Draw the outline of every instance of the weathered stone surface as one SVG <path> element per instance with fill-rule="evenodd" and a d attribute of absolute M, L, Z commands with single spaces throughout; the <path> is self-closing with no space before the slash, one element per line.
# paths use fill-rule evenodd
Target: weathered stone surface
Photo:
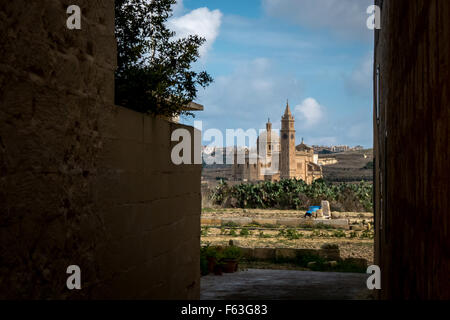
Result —
<path fill-rule="evenodd" d="M 326 264 L 331 267 L 336 267 L 338 263 L 337 261 L 328 261 Z"/>
<path fill-rule="evenodd" d="M 254 249 L 252 248 L 240 247 L 240 248 L 242 251 L 243 257 L 244 257 L 248 259 L 253 259 L 254 257 Z"/>
<path fill-rule="evenodd" d="M 320 256 L 328 260 L 340 260 L 340 250 L 338 249 L 321 249 L 319 253 Z"/>
<path fill-rule="evenodd" d="M 362 231 L 366 229 L 364 226 L 360 225 L 351 225 L 350 228 L 350 230 L 357 231 Z"/>
<path fill-rule="evenodd" d="M 280 219 L 276 220 L 278 225 L 282 226 L 291 227 L 298 227 L 300 224 L 302 220 L 303 219 L 295 218 L 282 218 L 284 219 Z"/>
<path fill-rule="evenodd" d="M 275 248 L 254 248 L 253 251 L 253 258 L 263 260 L 270 260 L 275 259 L 276 255 L 275 254 Z"/>
<path fill-rule="evenodd" d="M 277 261 L 279 259 L 295 259 L 297 256 L 297 251 L 296 249 L 286 248 L 276 248 L 276 252 L 275 253 Z"/>
<path fill-rule="evenodd" d="M 149 117 L 114 105 L 114 72 L 116 68 L 116 42 L 114 36 L 114 1 L 78 1 L 83 13 L 82 29 L 73 31 L 66 28 L 68 1 L 33 1 L 18 0 L 2 2 L 0 8 L 0 203 L 1 242 L 0 299 L 40 299 L 115 298 L 120 299 L 143 298 L 199 298 L 199 290 L 200 178 L 201 165 L 174 166 L 170 160 L 170 133 L 177 128 L 185 128 L 193 133 L 192 128 Z M 82 269 L 82 286 L 89 285 L 85 290 L 70 291 L 65 288 L 66 268 L 74 263 Z"/>
<path fill-rule="evenodd" d="M 325 200 L 321 202 L 321 206 L 323 215 L 323 217 L 327 218 L 331 217 L 331 213 L 329 201 L 328 201 Z"/>
<path fill-rule="evenodd" d="M 201 218 L 201 224 L 204 225 L 213 225 L 217 226 L 222 224 L 222 220 L 221 219 L 213 218 Z"/>
<path fill-rule="evenodd" d="M 263 218 L 253 218 L 252 222 L 255 223 L 262 225 L 277 225 L 277 219 Z"/>
<path fill-rule="evenodd" d="M 244 218 L 222 218 L 221 220 L 221 224 L 223 225 L 228 223 L 232 223 L 236 224 L 240 226 L 243 226 L 251 224 L 252 220 L 251 218 L 247 218 L 243 217 Z"/>
<path fill-rule="evenodd" d="M 314 225 L 320 224 L 333 226 L 335 228 L 349 229 L 349 223 L 348 219 L 317 219 L 312 221 Z"/>
<path fill-rule="evenodd" d="M 342 216 L 341 213 L 337 212 L 332 212 L 331 214 L 331 218 L 334 219 L 341 219 Z"/>
<path fill-rule="evenodd" d="M 367 268 L 367 260 L 360 258 L 347 258 L 343 261 L 357 265 L 359 267 L 363 268 Z"/>

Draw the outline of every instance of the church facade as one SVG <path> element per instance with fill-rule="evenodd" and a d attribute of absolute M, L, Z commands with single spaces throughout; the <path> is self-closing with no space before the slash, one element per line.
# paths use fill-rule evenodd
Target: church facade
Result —
<path fill-rule="evenodd" d="M 297 146 L 295 140 L 295 120 L 290 110 L 289 103 L 287 103 L 284 115 L 282 116 L 281 123 L 280 137 L 276 132 L 272 130 L 272 125 L 269 120 L 266 126 L 266 131 L 259 136 L 257 142 L 257 151 L 255 154 L 246 150 L 243 156 L 244 161 L 238 161 L 238 156 L 235 151 L 232 169 L 232 176 L 235 181 L 278 181 L 282 179 L 297 179 L 302 180 L 309 184 L 317 179 L 322 178 L 322 169 L 318 162 L 318 155 L 314 155 L 314 150 L 303 142 Z"/>

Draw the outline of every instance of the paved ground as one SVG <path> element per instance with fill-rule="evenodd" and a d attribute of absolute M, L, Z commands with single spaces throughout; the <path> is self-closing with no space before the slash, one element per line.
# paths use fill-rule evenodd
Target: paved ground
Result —
<path fill-rule="evenodd" d="M 201 300 L 261 300 L 265 299 L 272 300 L 341 300 L 370 299 L 370 292 L 366 286 L 366 281 L 369 275 L 363 274 L 318 272 L 283 270 L 250 269 L 232 274 L 224 274 L 221 276 L 210 275 L 201 278 Z"/>

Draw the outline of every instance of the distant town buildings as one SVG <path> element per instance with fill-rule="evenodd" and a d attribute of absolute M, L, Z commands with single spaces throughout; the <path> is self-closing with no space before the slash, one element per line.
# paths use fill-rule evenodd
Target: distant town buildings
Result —
<path fill-rule="evenodd" d="M 257 154 L 246 151 L 244 163 L 238 163 L 237 158 L 237 153 L 235 153 L 235 160 L 232 169 L 232 175 L 234 180 L 239 181 L 277 181 L 283 179 L 298 179 L 310 183 L 317 179 L 322 178 L 322 169 L 318 162 L 318 155 L 314 153 L 313 148 L 306 145 L 302 140 L 302 144 L 296 145 L 295 141 L 295 120 L 290 110 L 288 102 L 283 116 L 281 122 L 280 138 L 272 129 L 272 125 L 269 120 L 266 126 L 266 131 L 261 134 L 258 138 L 257 149 Z"/>
<path fill-rule="evenodd" d="M 359 145 L 352 147 L 345 145 L 327 146 L 323 146 L 313 145 L 312 148 L 313 148 L 315 152 L 322 154 L 331 153 L 336 153 L 350 151 L 359 151 L 364 150 L 364 146 Z"/>
<path fill-rule="evenodd" d="M 303 140 L 298 146 L 295 142 L 295 120 L 291 113 L 288 102 L 281 120 L 281 131 L 272 130 L 272 124 L 269 119 L 266 125 L 266 129 L 257 137 L 257 146 L 247 147 L 242 146 L 216 147 L 202 147 L 202 155 L 205 168 L 213 170 L 222 170 L 221 175 L 226 176 L 235 181 L 277 181 L 283 179 L 300 179 L 308 183 L 323 177 L 322 172 L 322 167 L 337 164 L 338 160 L 332 154 L 349 151 L 359 151 L 365 149 L 360 145 L 352 147 L 345 145 L 328 146 L 306 145 Z"/>

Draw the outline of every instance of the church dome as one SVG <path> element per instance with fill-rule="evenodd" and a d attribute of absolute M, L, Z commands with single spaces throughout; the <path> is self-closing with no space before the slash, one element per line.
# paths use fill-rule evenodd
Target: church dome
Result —
<path fill-rule="evenodd" d="M 307 145 L 302 141 L 302 143 L 296 146 L 296 151 L 305 151 L 307 152 L 313 150 L 313 148 Z"/>

